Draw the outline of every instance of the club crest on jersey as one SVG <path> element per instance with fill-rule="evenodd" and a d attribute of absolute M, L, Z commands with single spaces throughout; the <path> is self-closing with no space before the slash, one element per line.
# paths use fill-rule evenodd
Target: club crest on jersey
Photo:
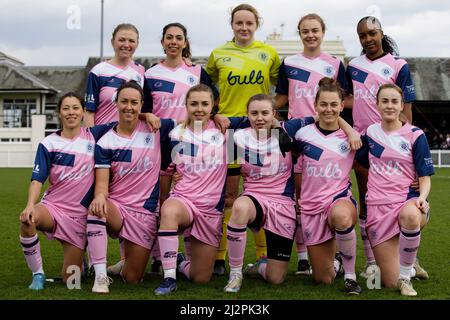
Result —
<path fill-rule="evenodd" d="M 401 142 L 400 144 L 400 148 L 404 151 L 409 152 L 409 144 L 406 142 Z"/>
<path fill-rule="evenodd" d="M 338 147 L 338 149 L 341 153 L 345 153 L 349 151 L 350 149 L 349 144 L 347 142 L 342 142 Z"/>
<path fill-rule="evenodd" d="M 328 77 L 334 76 L 335 72 L 335 69 L 331 66 L 327 66 L 324 69 L 324 73 L 328 76 L 330 76 Z"/>
<path fill-rule="evenodd" d="M 266 62 L 268 58 L 268 56 L 265 52 L 261 52 L 260 54 L 259 52 L 259 59 L 264 62 Z"/>
<path fill-rule="evenodd" d="M 149 133 L 145 138 L 145 144 L 147 144 L 147 145 L 151 143 L 152 141 L 152 137 Z"/>
<path fill-rule="evenodd" d="M 191 75 L 189 75 L 187 79 L 187 80 L 189 83 L 189 84 L 193 85 L 195 81 L 195 78 Z"/>
<path fill-rule="evenodd" d="M 132 80 L 134 80 L 139 83 L 141 83 L 142 79 L 140 75 L 135 75 Z"/>
<path fill-rule="evenodd" d="M 388 77 L 392 75 L 392 70 L 389 68 L 384 68 L 382 71 L 383 75 L 386 77 Z"/>
<path fill-rule="evenodd" d="M 94 145 L 90 143 L 87 145 L 87 150 L 89 153 L 93 152 L 94 148 Z"/>

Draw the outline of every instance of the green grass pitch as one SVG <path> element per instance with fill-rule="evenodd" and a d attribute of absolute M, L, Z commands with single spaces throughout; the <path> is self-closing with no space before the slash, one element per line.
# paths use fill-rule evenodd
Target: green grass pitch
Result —
<path fill-rule="evenodd" d="M 277 286 L 269 285 L 260 279 L 245 279 L 240 294 L 226 294 L 222 291 L 228 277 L 213 277 L 212 281 L 205 285 L 194 284 L 180 277 L 178 291 L 168 297 L 155 297 L 152 290 L 160 283 L 161 277 L 147 275 L 141 285 L 125 285 L 119 278 L 115 278 L 109 295 L 95 295 L 90 292 L 94 279 L 89 278 L 81 284 L 81 290 L 68 290 L 63 284 L 47 283 L 45 291 L 33 292 L 27 288 L 31 280 L 31 274 L 26 265 L 19 242 L 19 214 L 26 204 L 27 192 L 31 169 L 0 169 L 0 245 L 1 249 L 0 286 L 0 299 L 5 300 L 17 299 L 36 300 L 71 299 L 77 300 L 82 299 L 94 300 L 98 299 L 169 300 L 173 299 L 180 300 L 214 299 L 227 300 L 303 299 L 330 300 L 342 299 L 350 300 L 395 299 L 412 299 L 402 297 L 396 290 L 368 290 L 364 279 L 358 278 L 364 292 L 358 296 L 346 296 L 343 290 L 343 278 L 337 278 L 331 286 L 315 285 L 309 277 L 294 275 L 296 267 L 296 256 L 294 248 L 289 268 L 289 273 L 284 284 Z M 436 175 L 432 177 L 431 208 L 431 217 L 429 225 L 423 230 L 421 246 L 419 252 L 421 263 L 431 275 L 428 281 L 412 281 L 419 294 L 415 299 L 450 299 L 450 201 L 450 169 L 436 169 Z M 62 262 L 62 249 L 58 241 L 49 241 L 40 233 L 42 256 L 47 277 L 59 277 Z M 108 262 L 116 262 L 119 257 L 118 241 L 109 240 Z M 364 264 L 363 252 L 358 229 L 358 244 L 356 270 L 358 275 Z M 254 261 L 253 236 L 249 236 L 245 259 L 247 264 Z M 358 192 L 354 188 L 354 195 Z"/>

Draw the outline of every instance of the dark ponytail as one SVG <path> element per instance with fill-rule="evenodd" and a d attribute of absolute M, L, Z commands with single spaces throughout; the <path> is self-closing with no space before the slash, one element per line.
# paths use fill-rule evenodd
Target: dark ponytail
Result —
<path fill-rule="evenodd" d="M 392 54 L 394 56 L 399 56 L 399 50 L 397 45 L 395 41 L 392 37 L 389 36 L 384 34 L 382 40 L 382 48 L 384 52 Z M 358 22 L 357 26 L 359 26 L 362 22 L 366 22 L 368 24 L 377 26 L 380 31 L 382 31 L 381 22 L 376 17 L 372 16 L 368 16 L 364 17 Z M 362 54 L 366 54 L 365 49 L 362 49 Z"/>
<path fill-rule="evenodd" d="M 192 57 L 189 39 L 188 40 L 187 34 L 187 30 L 185 26 L 180 23 L 176 22 L 177 23 L 171 23 L 166 25 L 163 29 L 162 38 L 164 39 L 165 36 L 167 31 L 170 27 L 176 27 L 182 30 L 185 40 L 186 46 L 182 51 L 182 57 L 186 58 L 191 59 Z"/>

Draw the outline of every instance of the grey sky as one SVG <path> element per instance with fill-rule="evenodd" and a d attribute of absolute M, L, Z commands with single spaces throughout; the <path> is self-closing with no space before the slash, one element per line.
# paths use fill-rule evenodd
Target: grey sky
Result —
<path fill-rule="evenodd" d="M 439 0 L 424 1 L 420 0 L 403 1 L 381 0 L 358 1 L 354 0 L 252 0 L 244 1 L 218 0 L 105 0 L 104 48 L 105 56 L 113 53 L 110 43 L 111 33 L 116 24 L 127 22 L 135 24 L 140 32 L 140 45 L 136 52 L 136 56 L 162 55 L 160 40 L 162 27 L 169 22 L 182 22 L 187 28 L 194 56 L 208 56 L 213 48 L 231 39 L 232 34 L 229 22 L 231 8 L 239 3 L 246 2 L 256 6 L 265 22 L 255 36 L 259 40 L 265 40 L 266 36 L 275 30 L 281 32 L 280 25 L 284 24 L 283 39 L 299 39 L 295 29 L 301 15 L 313 12 L 323 16 L 328 28 L 325 39 L 334 39 L 338 36 L 343 40 L 348 56 L 359 55 L 360 47 L 356 33 L 356 23 L 362 17 L 369 14 L 380 16 L 385 33 L 396 39 L 402 56 L 413 57 L 423 56 L 434 57 L 450 57 L 450 2 Z M 26 0 L 0 0 L 0 51 L 20 59 L 27 65 L 85 65 L 89 56 L 99 56 L 100 12 L 100 0 L 42 0 L 38 1 Z"/>

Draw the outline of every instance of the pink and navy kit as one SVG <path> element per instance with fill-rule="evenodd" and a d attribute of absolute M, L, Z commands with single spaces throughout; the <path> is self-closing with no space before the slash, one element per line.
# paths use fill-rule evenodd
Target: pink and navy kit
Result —
<path fill-rule="evenodd" d="M 403 202 L 413 197 L 417 197 L 420 193 L 409 187 L 417 177 L 426 176 L 430 176 L 434 174 L 432 159 L 426 137 L 422 130 L 407 123 L 403 125 L 400 129 L 393 132 L 385 132 L 380 123 L 369 126 L 366 133 L 363 137 L 364 147 L 357 154 L 357 160 L 369 168 L 368 189 L 365 202 L 369 205 L 376 205 Z"/>
<path fill-rule="evenodd" d="M 58 229 L 70 228 L 59 223 L 54 231 L 54 237 L 67 241 L 83 249 L 86 238 L 86 218 L 88 213 L 87 209 L 92 200 L 94 187 L 94 153 L 96 141 L 111 128 L 112 124 L 86 128 L 82 127 L 79 135 L 72 139 L 68 139 L 61 136 L 61 130 L 48 136 L 39 144 L 36 155 L 31 179 L 43 183 L 49 178 L 49 186 L 43 196 L 41 201 L 47 208 L 55 219 L 60 216 L 65 215 L 70 216 L 72 220 L 77 221 L 84 226 L 84 230 L 76 230 L 77 235 L 71 235 Z"/>
<path fill-rule="evenodd" d="M 184 62 L 181 66 L 174 68 L 167 67 L 163 63 L 159 63 L 151 67 L 145 72 L 144 95 L 144 106 L 141 112 L 151 112 L 161 118 L 167 118 L 174 119 L 178 121 L 186 119 L 187 114 L 185 105 L 186 93 L 191 87 L 200 83 L 207 85 L 215 92 L 217 91 L 208 75 L 200 65 L 187 66 Z"/>
<path fill-rule="evenodd" d="M 95 112 L 94 124 L 103 124 L 114 121 L 118 121 L 118 111 L 115 103 L 116 91 L 123 83 L 133 80 L 140 84 L 142 88 L 144 84 L 144 79 L 145 67 L 134 62 L 130 62 L 128 66 L 124 67 L 118 66 L 106 61 L 98 64 L 91 70 L 88 76 L 85 100 L 87 111 Z"/>
<path fill-rule="evenodd" d="M 346 73 L 349 89 L 349 93 L 353 95 L 353 116 L 354 128 L 360 133 L 364 133 L 368 126 L 375 123 L 381 122 L 381 117 L 377 109 L 376 97 L 378 90 L 381 85 L 390 83 L 395 84 L 402 89 L 404 97 L 404 102 L 407 103 L 414 101 L 416 97 L 415 91 L 408 65 L 406 61 L 388 53 L 372 61 L 366 55 L 362 55 L 351 60 L 347 68 Z"/>
<path fill-rule="evenodd" d="M 341 86 L 344 90 L 348 87 L 345 76 L 345 69 L 342 62 L 337 58 L 326 53 L 322 53 L 317 57 L 311 59 L 300 53 L 285 58 L 280 68 L 276 92 L 288 96 L 289 106 L 289 119 L 298 118 L 315 115 L 314 103 L 317 92 L 319 88 L 318 83 L 324 77 L 332 78 L 338 81 Z"/>
<path fill-rule="evenodd" d="M 142 213 L 153 214 L 158 214 L 159 192 L 159 172 L 161 165 L 161 141 L 166 140 L 170 131 L 174 126 L 173 120 L 162 119 L 161 129 L 155 133 L 151 132 L 144 120 L 139 122 L 131 137 L 120 136 L 114 127 L 104 135 L 97 143 L 95 150 L 95 168 L 110 168 L 111 173 L 108 198 L 122 204 L 129 210 Z"/>

